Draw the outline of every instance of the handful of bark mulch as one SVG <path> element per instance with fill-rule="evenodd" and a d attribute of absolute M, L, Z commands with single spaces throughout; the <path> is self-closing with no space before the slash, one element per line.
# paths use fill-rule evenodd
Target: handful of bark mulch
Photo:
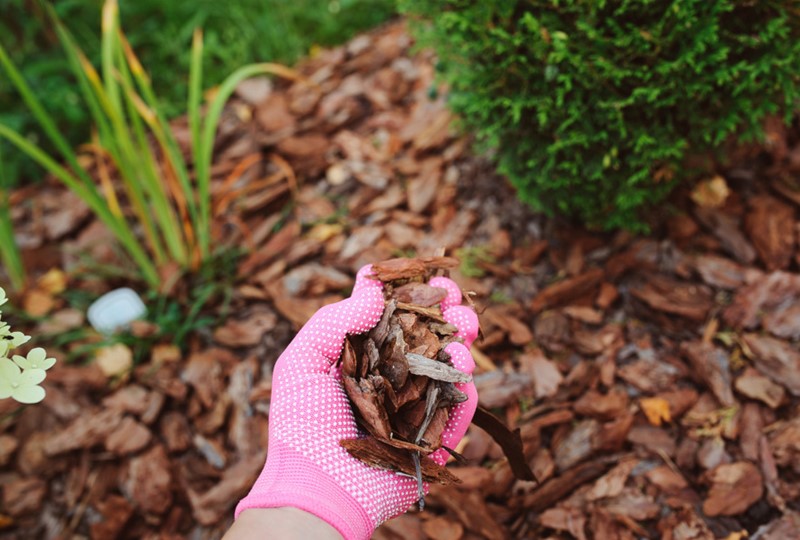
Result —
<path fill-rule="evenodd" d="M 369 333 L 347 337 L 341 358 L 342 380 L 358 424 L 372 436 L 339 442 L 354 457 L 373 467 L 391 470 L 417 478 L 421 509 L 424 505 L 423 481 L 448 484 L 460 481 L 448 470 L 427 456 L 442 447 L 442 436 L 452 407 L 468 398 L 454 384 L 469 382 L 472 377 L 453 367 L 444 349 L 452 342 L 462 340 L 454 336 L 458 329 L 444 320 L 440 305 L 448 291 L 426 284 L 430 278 L 458 265 L 458 259 L 446 257 L 433 257 L 422 259 L 393 259 L 373 265 L 374 277 L 384 283 L 386 306 L 379 323 Z M 519 432 L 513 433 L 487 411 L 479 409 L 473 421 L 498 441 L 508 457 L 517 476 L 528 479 L 534 478 L 524 459 Z M 452 449 L 445 449 L 458 457 Z"/>

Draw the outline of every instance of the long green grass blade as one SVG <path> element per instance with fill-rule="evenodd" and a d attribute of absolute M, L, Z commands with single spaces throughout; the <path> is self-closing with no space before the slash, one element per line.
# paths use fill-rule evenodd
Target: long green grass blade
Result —
<path fill-rule="evenodd" d="M 136 170 L 136 160 L 130 157 L 130 138 L 126 130 L 124 112 L 117 108 L 109 96 L 99 75 L 83 53 L 71 34 L 61 22 L 51 6 L 47 6 L 48 15 L 54 26 L 73 71 L 79 82 L 83 97 L 90 109 L 98 128 L 100 143 L 114 162 L 119 171 Z M 122 183 L 139 222 L 142 226 L 145 237 L 157 262 L 162 263 L 167 259 L 159 239 L 141 186 L 138 181 Z M 79 166 L 75 171 L 87 179 L 88 184 L 94 186 L 94 183 Z"/>
<path fill-rule="evenodd" d="M 166 184 L 160 177 L 156 156 L 145 131 L 142 118 L 136 105 L 141 100 L 134 90 L 131 73 L 123 52 L 121 42 L 117 42 L 117 73 L 125 101 L 132 134 L 132 145 L 139 158 L 140 166 L 137 171 L 124 171 L 125 175 L 138 176 L 138 178 L 131 177 L 129 181 L 140 181 L 147 192 L 154 211 L 161 235 L 172 259 L 185 267 L 188 263 L 186 244 L 183 238 L 181 225 L 174 208 L 170 202 Z"/>
<path fill-rule="evenodd" d="M 7 195 L 4 190 L 0 190 L 0 259 L 11 282 L 12 287 L 16 290 L 20 290 L 24 287 L 26 274 L 18 247 L 14 236 L 13 227 L 9 210 Z"/>
<path fill-rule="evenodd" d="M 50 116 L 38 100 L 17 68 L 11 61 L 2 45 L 0 45 L 0 61 L 8 76 L 14 86 L 17 90 L 43 130 L 50 140 L 56 147 L 71 167 L 76 170 L 80 168 L 75 155 L 70 145 L 61 134 Z"/>
<path fill-rule="evenodd" d="M 197 165 L 201 158 L 200 147 L 201 118 L 200 113 L 202 86 L 202 70 L 203 36 L 202 29 L 196 27 L 193 32 L 189 79 L 187 111 L 191 135 L 192 160 L 196 171 Z M 209 222 L 202 221 L 202 214 L 196 214 L 193 219 L 193 227 L 196 237 L 196 247 L 199 251 L 200 258 L 205 259 L 208 255 L 205 238 L 211 235 L 205 228 L 210 226 Z M 198 190 L 192 190 L 189 194 L 197 203 L 197 207 L 202 211 L 204 203 L 199 196 Z"/>
<path fill-rule="evenodd" d="M 115 60 L 117 40 L 116 39 L 119 21 L 118 16 L 118 5 L 116 0 L 106 0 L 103 5 L 101 27 L 101 63 L 104 85 L 109 99 L 113 107 L 117 111 L 122 111 L 121 98 L 121 94 L 113 73 L 116 71 Z"/>
<path fill-rule="evenodd" d="M 200 112 L 202 85 L 202 66 L 203 38 L 202 29 L 196 28 L 193 34 L 189 79 L 188 98 L 188 117 L 191 134 L 193 158 L 196 165 L 199 160 L 201 119 Z"/>
<path fill-rule="evenodd" d="M 125 49 L 131 71 L 141 94 L 143 101 L 156 117 L 149 120 L 146 116 L 142 116 L 149 124 L 154 134 L 161 137 L 162 147 L 169 156 L 170 163 L 174 168 L 182 189 L 187 197 L 188 209 L 194 223 L 197 212 L 196 203 L 192 194 L 194 193 L 184 159 L 183 155 L 165 115 L 148 77 L 130 46 L 124 41 Z"/>
<path fill-rule="evenodd" d="M 195 193 L 182 152 L 174 136 L 170 125 L 162 111 L 151 85 L 150 80 L 138 61 L 133 51 L 122 36 L 123 43 L 130 68 L 145 104 L 152 115 L 141 113 L 142 117 L 148 124 L 152 132 L 159 142 L 168 162 L 176 176 L 184 196 L 192 228 L 196 231 L 199 220 L 199 215 Z"/>
<path fill-rule="evenodd" d="M 69 171 L 57 163 L 38 147 L 3 124 L 0 124 L 0 136 L 5 138 L 60 180 L 86 203 L 99 219 L 110 229 L 139 267 L 145 280 L 155 288 L 159 283 L 158 273 L 155 266 L 125 221 L 113 214 L 103 198 L 95 189 L 89 189 Z"/>
<path fill-rule="evenodd" d="M 295 71 L 280 64 L 268 63 L 259 63 L 241 67 L 225 79 L 219 87 L 214 99 L 209 106 L 203 124 L 199 148 L 196 153 L 195 172 L 198 191 L 198 204 L 200 211 L 198 231 L 198 238 L 201 251 L 204 257 L 208 256 L 210 247 L 210 172 L 214 141 L 221 114 L 226 103 L 239 84 L 244 80 L 255 76 L 267 74 L 277 75 L 294 80 L 302 80 L 301 76 Z"/>
<path fill-rule="evenodd" d="M 3 166 L 3 160 L 0 154 L 0 259 L 11 282 L 12 287 L 16 290 L 21 290 L 25 284 L 26 275 L 20 252 L 14 236 L 13 225 L 9 209 L 8 193 L 7 192 L 8 185 Z"/>

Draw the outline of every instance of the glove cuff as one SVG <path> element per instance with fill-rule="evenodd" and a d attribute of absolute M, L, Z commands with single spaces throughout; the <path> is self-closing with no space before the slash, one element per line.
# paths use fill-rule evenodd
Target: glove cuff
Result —
<path fill-rule="evenodd" d="M 366 540 L 370 538 L 376 526 L 361 505 L 330 476 L 322 470 L 311 460 L 282 442 L 271 440 L 266 466 L 246 497 L 240 501 L 235 510 L 235 516 L 238 517 L 242 511 L 253 508 L 295 507 L 315 515 L 332 526 L 347 540 Z"/>

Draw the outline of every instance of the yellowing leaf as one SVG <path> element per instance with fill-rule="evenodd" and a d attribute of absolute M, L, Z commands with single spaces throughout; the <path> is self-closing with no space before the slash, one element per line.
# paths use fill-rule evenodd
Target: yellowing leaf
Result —
<path fill-rule="evenodd" d="M 98 366 L 107 377 L 112 377 L 124 374 L 131 369 L 133 362 L 133 354 L 130 348 L 123 344 L 120 343 L 98 349 L 95 359 Z"/>
<path fill-rule="evenodd" d="M 11 517 L 4 514 L 0 514 L 0 529 L 3 529 L 11 526 L 14 524 L 14 520 Z"/>
<path fill-rule="evenodd" d="M 51 311 L 55 305 L 55 301 L 52 295 L 35 287 L 26 293 L 23 302 L 23 309 L 29 314 L 34 317 L 40 317 L 45 315 Z"/>
<path fill-rule="evenodd" d="M 654 397 L 652 398 L 642 398 L 640 401 L 640 406 L 648 420 L 653 426 L 660 426 L 664 422 L 671 422 L 671 416 L 668 401 L 659 397 Z"/>
<path fill-rule="evenodd" d="M 708 179 L 704 180 L 698 183 L 691 194 L 692 200 L 698 205 L 705 208 L 715 208 L 723 205 L 730 194 L 730 190 L 724 178 L 720 174 Z"/>
<path fill-rule="evenodd" d="M 749 537 L 749 533 L 745 530 L 741 530 L 743 531 L 734 532 L 730 533 L 725 539 L 726 540 L 742 540 Z"/>
<path fill-rule="evenodd" d="M 321 242 L 325 242 L 334 236 L 342 232 L 343 226 L 339 224 L 318 224 L 310 230 L 307 234 L 308 237 Z"/>
<path fill-rule="evenodd" d="M 168 344 L 157 344 L 152 348 L 151 361 L 155 365 L 159 365 L 165 362 L 178 362 L 182 357 L 181 351 L 176 345 Z"/>
<path fill-rule="evenodd" d="M 51 295 L 55 295 L 59 294 L 65 290 L 67 286 L 67 275 L 61 270 L 56 268 L 52 268 L 38 280 L 38 289 Z"/>

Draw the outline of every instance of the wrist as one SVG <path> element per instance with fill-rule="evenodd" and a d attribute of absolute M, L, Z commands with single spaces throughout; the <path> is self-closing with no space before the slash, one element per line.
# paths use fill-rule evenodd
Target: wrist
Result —
<path fill-rule="evenodd" d="M 376 525 L 362 506 L 332 477 L 310 459 L 281 441 L 272 439 L 270 443 L 267 464 L 248 495 L 237 505 L 236 512 L 237 519 L 247 509 L 292 507 L 316 516 L 334 529 L 347 540 L 366 540 L 373 534 Z"/>
<path fill-rule="evenodd" d="M 322 540 L 342 540 L 342 537 L 335 528 L 317 516 L 299 509 L 290 507 L 282 507 L 278 508 L 256 508 L 243 511 L 225 537 L 241 540 L 260 540 L 266 537 L 282 538 L 288 540 L 307 540 L 311 538 Z"/>

